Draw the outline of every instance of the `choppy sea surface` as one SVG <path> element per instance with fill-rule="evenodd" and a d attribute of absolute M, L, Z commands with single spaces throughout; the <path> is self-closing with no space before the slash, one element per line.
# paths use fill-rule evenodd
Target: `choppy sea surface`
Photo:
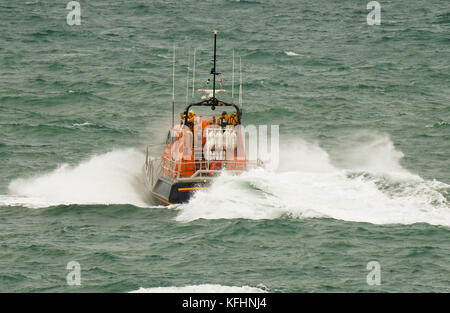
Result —
<path fill-rule="evenodd" d="M 368 26 L 366 1 L 341 1 L 209 0 L 205 1 L 81 0 L 81 25 L 69 26 L 66 21 L 68 1 L 0 1 L 0 292 L 266 292 L 450 292 L 450 4 L 446 0 L 381 1 L 381 25 Z M 211 67 L 212 29 L 218 29 L 218 70 L 223 72 L 223 88 L 231 90 L 232 52 L 243 59 L 244 124 L 280 125 L 280 167 L 275 171 L 257 169 L 239 176 L 221 175 L 208 191 L 199 191 L 189 203 L 167 207 L 153 203 L 143 185 L 142 169 L 147 145 L 154 156 L 159 156 L 171 121 L 172 49 L 176 43 L 176 112 L 185 106 L 187 60 L 196 52 L 196 87 L 204 88 Z M 381 266 L 381 285 L 367 284 L 367 263 L 376 260 Z M 80 263 L 81 286 L 67 286 L 68 262 Z"/>

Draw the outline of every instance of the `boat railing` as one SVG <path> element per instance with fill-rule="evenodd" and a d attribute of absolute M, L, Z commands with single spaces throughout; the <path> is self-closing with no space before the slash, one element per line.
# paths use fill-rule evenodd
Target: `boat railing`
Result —
<path fill-rule="evenodd" d="M 147 177 L 151 187 L 152 186 L 156 183 L 156 181 L 157 177 L 161 174 L 162 168 L 161 164 L 162 160 L 161 158 L 150 158 L 147 154 L 146 163 L 145 162 L 146 167 Z"/>
<path fill-rule="evenodd" d="M 152 185 L 156 182 L 156 178 L 160 175 L 170 180 L 185 181 L 194 181 L 202 178 L 207 180 L 211 179 L 224 171 L 233 174 L 239 174 L 250 169 L 255 168 L 262 165 L 260 161 L 236 160 L 209 160 L 187 161 L 177 161 L 163 156 L 161 159 L 154 159 L 152 164 L 153 168 L 149 174 Z M 160 160 L 158 162 L 154 160 Z"/>

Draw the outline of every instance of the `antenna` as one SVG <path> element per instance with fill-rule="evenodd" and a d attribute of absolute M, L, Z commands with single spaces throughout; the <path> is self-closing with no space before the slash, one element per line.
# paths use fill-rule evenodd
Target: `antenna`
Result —
<path fill-rule="evenodd" d="M 232 61 L 232 103 L 234 103 L 234 76 L 235 60 L 235 55 L 234 50 L 233 48 Z"/>
<path fill-rule="evenodd" d="M 240 58 L 240 86 L 239 103 L 239 104 L 242 109 L 242 98 L 243 94 L 242 85 L 242 67 L 241 56 Z"/>
<path fill-rule="evenodd" d="M 195 48 L 194 51 L 193 69 L 193 73 L 192 90 L 192 98 L 194 98 L 194 94 L 195 82 L 195 76 L 196 60 L 196 52 L 197 48 Z"/>
<path fill-rule="evenodd" d="M 187 73 L 186 90 L 186 105 L 188 105 L 188 101 L 189 87 L 189 75 L 190 59 L 190 50 L 189 48 L 188 60 Z"/>
<path fill-rule="evenodd" d="M 173 54 L 173 84 L 172 101 L 172 127 L 174 127 L 174 115 L 175 97 L 175 71 L 176 53 L 176 47 L 174 43 Z"/>
<path fill-rule="evenodd" d="M 218 31 L 216 30 L 214 30 L 214 52 L 213 67 L 211 70 L 211 74 L 213 74 L 213 99 L 215 99 L 215 85 L 217 72 L 216 71 L 216 39 Z"/>

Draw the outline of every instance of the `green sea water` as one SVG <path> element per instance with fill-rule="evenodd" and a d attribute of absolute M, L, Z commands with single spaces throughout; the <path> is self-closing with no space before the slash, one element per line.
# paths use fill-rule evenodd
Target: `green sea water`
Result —
<path fill-rule="evenodd" d="M 450 4 L 446 0 L 381 1 L 381 25 L 369 26 L 366 21 L 368 1 L 341 1 L 209 0 L 205 1 L 81 0 L 81 25 L 69 26 L 66 21 L 68 1 L 33 0 L 25 1 L 0 1 L 0 292 L 81 292 L 178 291 L 229 291 L 310 292 L 450 292 Z M 142 169 L 147 145 L 152 155 L 159 156 L 171 121 L 172 73 L 172 49 L 176 43 L 176 111 L 181 111 L 185 104 L 187 60 L 196 52 L 196 88 L 204 88 L 211 67 L 212 29 L 219 29 L 217 69 L 223 73 L 223 88 L 231 90 L 232 52 L 243 59 L 244 125 L 280 125 L 280 165 L 277 171 L 256 170 L 237 177 L 221 175 L 208 191 L 200 191 L 188 204 L 166 207 L 154 203 L 144 186 Z M 68 262 L 77 261 L 81 268 L 81 286 L 67 286 Z M 381 285 L 368 285 L 369 261 L 380 262 Z M 231 100 L 230 92 L 223 99 Z"/>

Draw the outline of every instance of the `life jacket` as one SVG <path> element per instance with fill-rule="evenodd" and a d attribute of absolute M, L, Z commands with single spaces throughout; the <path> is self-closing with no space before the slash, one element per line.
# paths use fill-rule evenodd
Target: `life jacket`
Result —
<path fill-rule="evenodd" d="M 233 125 L 233 126 L 237 125 L 238 121 L 238 119 L 237 115 L 231 115 L 228 120 L 228 124 Z"/>
<path fill-rule="evenodd" d="M 193 116 L 190 118 L 188 118 L 188 123 L 192 123 L 193 124 L 195 120 L 196 115 L 194 113 Z"/>
<path fill-rule="evenodd" d="M 222 115 L 218 118 L 217 123 L 218 125 L 223 128 L 227 126 L 228 125 L 228 121 L 229 117 L 228 115 Z"/>
<path fill-rule="evenodd" d="M 195 116 L 196 118 L 195 114 L 190 118 L 188 118 L 187 123 L 186 125 L 190 128 L 193 133 L 194 121 L 195 123 Z"/>

